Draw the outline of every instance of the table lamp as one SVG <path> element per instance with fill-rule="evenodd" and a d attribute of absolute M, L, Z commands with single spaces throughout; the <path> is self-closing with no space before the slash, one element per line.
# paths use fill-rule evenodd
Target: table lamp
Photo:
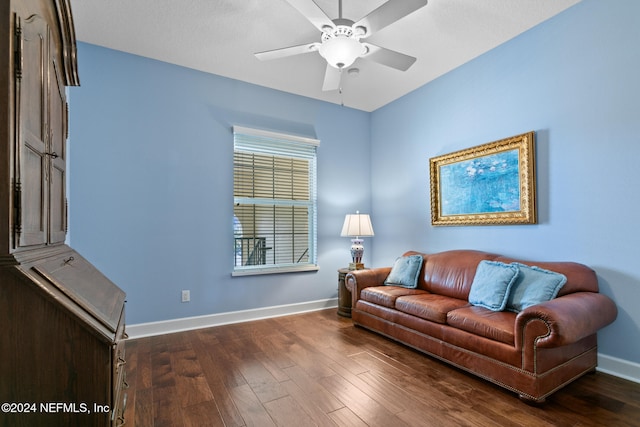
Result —
<path fill-rule="evenodd" d="M 348 265 L 350 270 L 357 270 L 364 269 L 364 264 L 362 263 L 362 259 L 364 250 L 362 237 L 369 237 L 374 236 L 374 232 L 372 226 L 369 214 L 360 214 L 358 210 L 355 214 L 347 214 L 343 226 L 341 233 L 341 237 L 355 237 L 350 241 L 352 242 L 351 251 L 352 262 Z"/>

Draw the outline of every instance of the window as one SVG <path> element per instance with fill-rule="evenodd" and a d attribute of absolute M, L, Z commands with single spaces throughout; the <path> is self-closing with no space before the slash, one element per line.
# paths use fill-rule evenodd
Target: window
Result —
<path fill-rule="evenodd" d="M 313 270 L 317 270 L 316 249 L 316 218 L 317 214 L 316 181 L 316 149 L 319 144 L 318 140 L 234 126 L 234 133 L 234 263 L 233 275 L 256 274 Z"/>

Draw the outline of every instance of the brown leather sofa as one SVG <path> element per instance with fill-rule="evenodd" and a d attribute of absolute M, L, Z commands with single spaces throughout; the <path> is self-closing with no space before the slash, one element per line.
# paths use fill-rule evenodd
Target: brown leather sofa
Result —
<path fill-rule="evenodd" d="M 494 254 L 468 250 L 457 250 L 427 255 L 410 251 L 403 255 L 422 255 L 423 259 L 416 289 L 383 285 L 392 267 L 352 271 L 346 277 L 346 287 L 352 292 L 352 317 L 354 324 L 371 330 L 414 348 L 515 392 L 525 401 L 543 402 L 549 395 L 586 373 L 595 371 L 597 363 L 597 331 L 615 320 L 618 311 L 613 301 L 598 291 L 598 282 L 595 272 L 587 266 L 571 262 L 532 262 L 516 260 Z M 468 298 L 477 267 L 481 260 L 498 261 L 504 263 L 518 262 L 563 274 L 568 279 L 554 299 L 526 308 L 518 313 L 507 311 L 494 311 L 470 304 Z"/>

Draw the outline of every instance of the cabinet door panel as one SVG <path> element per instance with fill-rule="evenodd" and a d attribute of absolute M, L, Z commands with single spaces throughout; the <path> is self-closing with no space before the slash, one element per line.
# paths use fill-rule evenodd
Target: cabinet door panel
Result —
<path fill-rule="evenodd" d="M 44 185 L 46 170 L 46 161 L 37 141 L 33 145 L 27 141 L 23 145 L 21 152 L 21 165 L 23 173 L 21 176 L 22 183 L 21 200 L 21 215 L 20 246 L 40 245 L 46 242 L 46 219 L 45 215 L 46 211 L 45 207 L 47 196 Z M 40 186 L 35 184 L 40 182 Z"/>
<path fill-rule="evenodd" d="M 66 234 L 66 208 L 65 185 L 65 172 L 64 168 L 59 167 L 59 162 L 54 162 L 51 167 L 50 180 L 50 192 L 49 196 L 50 200 L 50 219 L 49 228 L 50 230 L 49 243 L 55 243 L 64 242 Z"/>
<path fill-rule="evenodd" d="M 33 16 L 27 19 L 22 20 L 22 74 L 20 84 L 20 118 L 23 131 L 29 133 L 44 143 L 46 136 L 46 81 L 48 61 L 48 27 L 45 21 L 38 16 Z"/>
<path fill-rule="evenodd" d="M 65 191 L 66 147 L 66 100 L 62 78 L 59 68 L 54 60 L 51 64 L 50 94 L 49 101 L 50 133 L 50 152 L 49 159 L 51 167 L 50 181 L 49 226 L 50 233 L 49 238 L 50 243 L 64 242 L 66 233 L 66 195 Z M 51 52 L 55 51 L 52 46 Z"/>
<path fill-rule="evenodd" d="M 47 182 L 49 173 L 46 153 L 48 136 L 47 113 L 48 39 L 48 27 L 45 21 L 36 15 L 23 21 L 22 30 L 22 75 L 18 82 L 17 111 L 20 125 L 18 130 L 19 156 L 17 179 L 20 185 L 20 220 L 17 229 L 19 246 L 43 245 L 47 240 L 48 193 Z"/>

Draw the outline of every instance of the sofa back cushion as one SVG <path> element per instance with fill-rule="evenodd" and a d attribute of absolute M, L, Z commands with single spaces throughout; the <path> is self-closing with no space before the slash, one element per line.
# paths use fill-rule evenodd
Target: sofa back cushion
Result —
<path fill-rule="evenodd" d="M 589 267 L 583 264 L 574 262 L 545 262 L 525 261 L 504 257 L 500 257 L 495 260 L 506 263 L 516 262 L 562 274 L 568 278 L 566 282 L 560 289 L 557 296 L 565 295 L 577 292 L 599 292 L 598 280 L 595 271 Z"/>
<path fill-rule="evenodd" d="M 598 292 L 598 281 L 595 272 L 590 268 L 582 264 L 573 262 L 537 262 L 520 260 L 486 252 L 471 250 L 454 250 L 433 254 L 426 254 L 414 251 L 407 252 L 403 255 L 422 255 L 424 260 L 420 276 L 418 281 L 417 288 L 438 294 L 460 299 L 467 300 L 476 271 L 477 267 L 481 260 L 498 261 L 504 263 L 518 262 L 524 264 L 534 266 L 562 274 L 566 276 L 567 281 L 559 291 L 558 296 L 581 291 L 592 292 Z"/>
<path fill-rule="evenodd" d="M 497 255 L 479 251 L 465 250 L 455 250 L 428 255 L 422 254 L 424 258 L 422 274 L 417 287 L 437 294 L 459 299 L 467 300 L 477 267 L 480 261 L 485 260 L 492 260 L 498 257 Z M 418 254 L 418 252 L 408 252 L 404 255 L 411 255 Z"/>

